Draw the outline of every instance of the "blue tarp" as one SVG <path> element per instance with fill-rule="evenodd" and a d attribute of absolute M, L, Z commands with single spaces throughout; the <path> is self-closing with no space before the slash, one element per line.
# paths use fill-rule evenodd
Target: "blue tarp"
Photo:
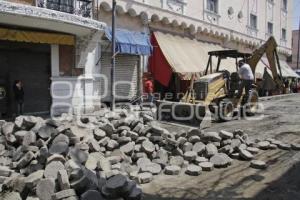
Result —
<path fill-rule="evenodd" d="M 149 36 L 145 33 L 139 32 L 135 32 L 123 29 L 116 29 L 116 51 L 119 53 L 127 54 L 142 55 L 151 55 L 152 51 L 152 47 L 151 45 Z M 111 41 L 112 39 L 112 29 L 110 28 L 106 28 L 105 33 L 107 38 Z"/>

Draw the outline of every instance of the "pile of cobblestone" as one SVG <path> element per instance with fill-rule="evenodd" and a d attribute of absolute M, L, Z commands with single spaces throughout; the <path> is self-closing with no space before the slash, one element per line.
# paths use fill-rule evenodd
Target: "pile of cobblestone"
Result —
<path fill-rule="evenodd" d="M 253 141 L 241 130 L 237 130 L 232 133 L 222 130 L 218 132 L 207 132 L 197 129 L 172 133 L 165 129 L 149 115 L 143 114 L 138 116 L 124 112 L 117 113 L 108 111 L 102 111 L 94 115 L 77 118 L 65 115 L 58 119 L 51 119 L 45 120 L 39 117 L 27 116 L 20 116 L 13 122 L 0 121 L 0 180 L 1 192 L 0 199 L 15 200 L 21 199 L 30 200 L 74 200 L 78 199 L 87 200 L 115 199 L 122 200 L 137 200 L 142 199 L 142 190 L 137 184 L 143 184 L 151 182 L 154 176 L 163 173 L 167 175 L 177 175 L 183 172 L 191 176 L 197 176 L 206 171 L 211 171 L 215 168 L 227 167 L 232 163 L 232 159 L 240 159 L 251 161 L 250 167 L 264 169 L 268 166 L 264 161 L 254 160 L 256 154 L 261 150 L 280 148 L 286 150 L 300 150 L 300 145 L 296 144 L 292 145 L 283 143 L 274 139 L 269 139 L 265 141 Z"/>

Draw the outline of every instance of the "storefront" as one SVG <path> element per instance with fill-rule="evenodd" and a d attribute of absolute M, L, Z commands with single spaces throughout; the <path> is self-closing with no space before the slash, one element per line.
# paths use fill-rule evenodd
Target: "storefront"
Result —
<path fill-rule="evenodd" d="M 143 68 L 142 61 L 144 56 L 149 56 L 152 51 L 152 47 L 150 43 L 149 37 L 146 33 L 130 31 L 123 29 L 117 29 L 116 34 L 116 56 L 115 79 L 115 87 L 116 101 L 122 102 L 131 101 L 137 98 L 140 94 Z M 107 85 L 101 84 L 101 91 L 107 91 L 106 95 L 102 98 L 102 102 L 110 103 L 111 93 L 111 51 L 111 45 L 112 44 L 108 43 L 102 46 L 101 61 L 101 74 L 107 77 Z M 111 29 L 106 29 L 106 38 L 111 42 Z"/>
<path fill-rule="evenodd" d="M 14 115 L 16 112 L 13 89 L 13 85 L 16 80 L 20 80 L 23 84 L 24 90 L 24 114 L 49 114 L 52 101 L 50 92 L 51 84 L 51 59 L 52 45 L 54 44 L 62 47 L 67 46 L 74 47 L 75 38 L 70 35 L 45 32 L 6 28 L 0 28 L 0 80 L 6 91 L 6 102 L 2 102 L 1 106 L 6 106 L 1 109 L 2 115 L 9 117 Z"/>

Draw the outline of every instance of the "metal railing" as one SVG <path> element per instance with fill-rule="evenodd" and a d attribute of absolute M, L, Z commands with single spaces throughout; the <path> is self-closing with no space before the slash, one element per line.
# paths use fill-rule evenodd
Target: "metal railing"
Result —
<path fill-rule="evenodd" d="M 93 13 L 97 13 L 98 12 L 93 9 L 94 7 L 94 1 L 92 0 L 7 0 L 5 1 L 16 3 L 24 4 L 39 7 L 45 8 L 62 12 L 73 14 L 84 17 L 89 18 L 93 18 Z"/>
<path fill-rule="evenodd" d="M 90 18 L 92 15 L 92 1 L 90 0 L 47 0 L 45 3 L 44 0 L 38 0 L 37 1 L 42 3 L 38 3 L 37 6 L 59 11 L 77 15 Z"/>

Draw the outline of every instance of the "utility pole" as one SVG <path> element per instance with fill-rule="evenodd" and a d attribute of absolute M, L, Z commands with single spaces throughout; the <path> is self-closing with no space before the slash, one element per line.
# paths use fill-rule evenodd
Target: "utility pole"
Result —
<path fill-rule="evenodd" d="M 112 51 L 111 64 L 111 111 L 114 111 L 115 107 L 115 89 L 114 85 L 115 81 L 115 52 L 116 42 L 115 38 L 116 20 L 116 0 L 112 0 L 113 5 L 112 12 L 112 46 L 111 53 Z"/>
<path fill-rule="evenodd" d="M 298 37 L 298 44 L 297 59 L 297 69 L 299 69 L 299 58 L 300 44 L 300 17 L 299 19 L 299 24 L 298 35 L 297 33 Z"/>

